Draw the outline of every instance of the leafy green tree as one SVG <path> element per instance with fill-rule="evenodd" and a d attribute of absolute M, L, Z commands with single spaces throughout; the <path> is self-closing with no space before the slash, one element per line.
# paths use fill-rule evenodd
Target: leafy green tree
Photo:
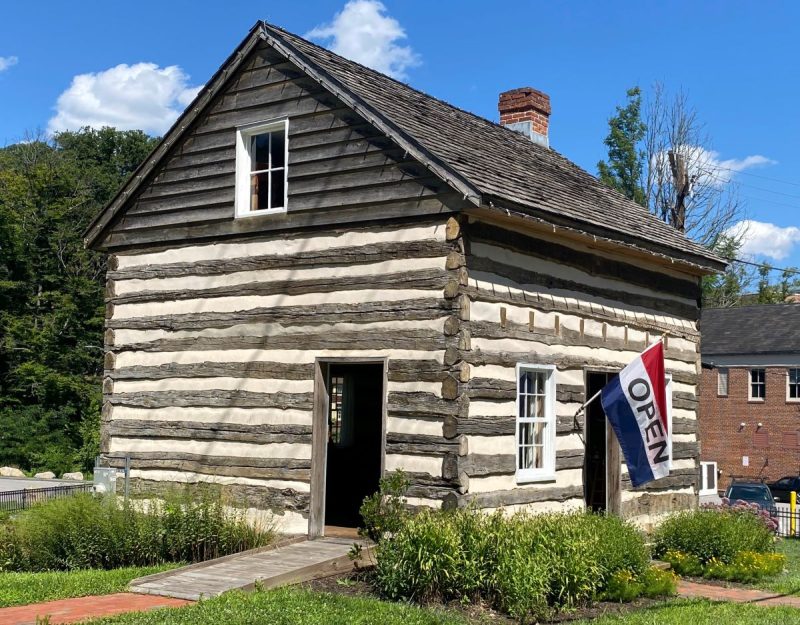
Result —
<path fill-rule="evenodd" d="M 0 463 L 16 465 L 26 469 L 47 468 L 58 472 L 77 467 L 89 468 L 97 447 L 96 426 L 101 406 L 100 379 L 102 372 L 105 256 L 84 248 L 82 233 L 99 210 L 151 150 L 155 140 L 141 132 L 106 129 L 59 133 L 51 140 L 37 138 L 0 149 Z"/>
<path fill-rule="evenodd" d="M 608 160 L 598 162 L 598 172 L 600 180 L 606 185 L 619 191 L 632 200 L 646 207 L 645 191 L 642 182 L 643 169 L 645 164 L 645 153 L 639 146 L 645 135 L 646 127 L 642 119 L 642 95 L 639 87 L 633 87 L 627 91 L 627 103 L 623 106 L 616 106 L 616 114 L 608 120 L 609 132 L 604 142 L 608 149 Z"/>
<path fill-rule="evenodd" d="M 704 277 L 702 284 L 702 293 L 703 307 L 731 307 L 741 305 L 742 299 L 753 280 L 752 273 L 747 266 L 740 263 L 731 262 L 723 274 L 708 276 Z M 741 240 L 733 237 L 722 235 L 712 248 L 717 254 L 726 259 L 732 259 L 736 257 L 741 247 Z"/>

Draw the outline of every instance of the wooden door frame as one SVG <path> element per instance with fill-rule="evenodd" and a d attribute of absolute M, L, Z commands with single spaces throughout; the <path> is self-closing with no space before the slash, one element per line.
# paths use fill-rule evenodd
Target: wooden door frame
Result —
<path fill-rule="evenodd" d="M 382 477 L 385 471 L 387 412 L 388 388 L 388 357 L 316 357 L 314 364 L 314 394 L 312 418 L 312 440 L 309 519 L 308 524 L 308 538 L 312 539 L 324 536 L 326 482 L 329 397 L 326 381 L 326 367 L 332 364 L 367 365 L 382 365 L 383 371 L 381 426 L 380 472 Z"/>
<path fill-rule="evenodd" d="M 605 473 L 606 513 L 618 515 L 621 513 L 621 468 L 622 456 L 620 447 L 612 427 L 606 417 L 605 424 Z M 586 394 L 588 387 L 588 378 L 590 374 L 618 374 L 622 368 L 592 366 L 584 368 L 584 389 Z M 583 430 L 584 441 L 588 441 L 588 419 L 585 414 Z M 600 401 L 599 397 L 594 401 Z"/>

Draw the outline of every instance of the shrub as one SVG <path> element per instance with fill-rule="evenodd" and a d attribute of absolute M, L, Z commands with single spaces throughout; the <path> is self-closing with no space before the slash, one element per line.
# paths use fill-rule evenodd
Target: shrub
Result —
<path fill-rule="evenodd" d="M 359 511 L 365 526 L 359 529 L 359 534 L 377 542 L 386 536 L 395 534 L 401 527 L 409 515 L 404 496 L 411 483 L 403 471 L 398 470 L 380 479 L 379 491 L 365 498 Z"/>
<path fill-rule="evenodd" d="M 269 531 L 251 527 L 240 513 L 225 507 L 221 498 L 210 493 L 189 490 L 170 493 L 165 501 L 137 507 L 113 497 L 102 497 L 86 494 L 46 502 L 8 520 L 0 526 L 0 562 L 5 570 L 35 571 L 95 568 L 108 569 L 126 566 L 149 566 L 165 562 L 198 561 L 265 544 L 272 538 Z"/>
<path fill-rule="evenodd" d="M 647 571 L 648 555 L 642 537 L 633 527 L 616 518 L 585 514 L 552 514 L 533 516 L 521 513 L 507 518 L 500 513 L 486 515 L 471 509 L 448 512 L 426 510 L 414 517 L 407 518 L 390 540 L 382 540 L 377 547 L 376 583 L 382 593 L 391 599 L 486 601 L 522 622 L 546 618 L 555 610 L 572 608 L 590 601 L 622 570 L 634 578 Z"/>
<path fill-rule="evenodd" d="M 697 576 L 702 575 L 704 569 L 704 565 L 696 555 L 690 554 L 675 550 L 669 550 L 663 556 L 663 560 L 669 563 L 673 571 L 682 576 Z"/>
<path fill-rule="evenodd" d="M 708 562 L 703 573 L 705 577 L 740 582 L 753 582 L 763 578 L 777 575 L 783 571 L 786 562 L 785 555 L 775 553 L 767 554 L 743 551 L 738 553 L 729 564 L 713 559 Z"/>
<path fill-rule="evenodd" d="M 774 533 L 763 521 L 761 517 L 748 507 L 734 506 L 715 509 L 701 509 L 678 513 L 666 519 L 656 531 L 654 537 L 654 552 L 657 557 L 662 557 L 669 551 L 679 552 L 696 557 L 703 566 L 713 558 L 724 563 L 730 563 L 740 551 L 750 551 L 760 553 L 772 553 L 774 549 Z"/>
<path fill-rule="evenodd" d="M 673 596 L 677 594 L 678 577 L 674 572 L 657 568 L 651 566 L 646 569 L 640 578 L 642 585 L 642 596 L 650 598 L 669 596 Z"/>

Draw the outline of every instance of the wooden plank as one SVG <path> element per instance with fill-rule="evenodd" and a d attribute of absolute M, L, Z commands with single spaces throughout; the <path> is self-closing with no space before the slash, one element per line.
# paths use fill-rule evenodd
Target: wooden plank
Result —
<path fill-rule="evenodd" d="M 171 452 L 167 454 L 160 452 L 128 452 L 124 455 L 131 457 L 131 468 L 142 470 L 162 470 L 188 472 L 215 476 L 238 477 L 257 479 L 279 479 L 303 482 L 310 482 L 310 470 L 308 461 L 278 458 L 236 458 Z M 109 458 L 108 466 L 123 469 L 125 462 L 124 458 Z"/>
<path fill-rule="evenodd" d="M 187 421 L 116 419 L 107 426 L 109 435 L 116 438 L 125 437 L 155 439 L 187 439 L 199 441 L 225 441 L 263 444 L 270 443 L 311 443 L 311 427 L 302 425 L 284 425 L 214 423 Z"/>
<path fill-rule="evenodd" d="M 479 508 L 498 508 L 513 505 L 520 505 L 543 502 L 561 502 L 577 498 L 583 498 L 583 485 L 560 487 L 550 487 L 542 484 L 541 488 L 517 488 L 510 490 L 452 496 L 445 500 L 444 505 L 449 508 L 461 508 L 473 505 Z"/>
<path fill-rule="evenodd" d="M 207 362 L 183 364 L 173 363 L 168 363 L 152 366 L 134 366 L 118 368 L 110 372 L 110 377 L 115 380 L 155 380 L 177 378 L 193 378 L 228 377 L 254 379 L 272 379 L 305 380 L 313 379 L 313 365 L 309 363 L 288 363 L 264 361 L 250 361 L 248 362 Z"/>
<path fill-rule="evenodd" d="M 328 393 L 325 382 L 325 366 L 318 358 L 314 365 L 314 392 L 312 438 L 311 483 L 308 536 L 312 539 L 323 535 L 325 519 L 325 481 L 326 477 L 328 425 Z"/>
<path fill-rule="evenodd" d="M 258 407 L 288 409 L 301 409 L 310 410 L 312 406 L 312 393 L 258 393 L 249 391 L 233 390 L 197 390 L 195 391 L 156 391 L 132 393 L 116 393 L 111 396 L 109 402 L 114 405 L 123 405 L 148 408 L 171 407 L 179 406 L 186 407 L 194 406 L 249 407 Z"/>

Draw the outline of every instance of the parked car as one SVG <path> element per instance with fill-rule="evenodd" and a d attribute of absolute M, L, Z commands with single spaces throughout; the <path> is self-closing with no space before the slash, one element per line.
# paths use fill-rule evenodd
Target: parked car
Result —
<path fill-rule="evenodd" d="M 792 491 L 800 493 L 800 476 L 785 476 L 774 482 L 768 483 L 768 485 L 772 493 L 776 500 L 785 503 L 790 503 L 790 494 Z"/>
<path fill-rule="evenodd" d="M 738 480 L 734 480 L 728 487 L 724 496 L 732 503 L 739 501 L 756 504 L 760 508 L 768 511 L 771 517 L 777 516 L 777 509 L 773 495 L 768 485 L 760 481 Z"/>

